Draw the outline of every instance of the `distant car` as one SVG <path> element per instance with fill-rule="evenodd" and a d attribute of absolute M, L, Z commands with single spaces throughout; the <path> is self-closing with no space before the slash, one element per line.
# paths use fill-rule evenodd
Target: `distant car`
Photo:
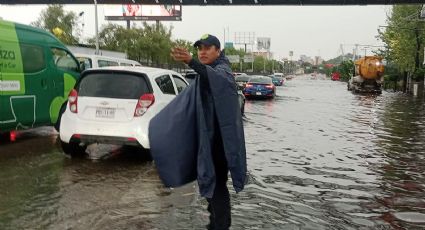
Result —
<path fill-rule="evenodd" d="M 282 86 L 284 82 L 284 79 L 281 77 L 279 77 L 272 75 L 267 76 L 270 77 L 272 79 L 272 83 L 276 86 Z"/>
<path fill-rule="evenodd" d="M 259 97 L 274 98 L 276 94 L 276 88 L 272 81 L 273 80 L 269 77 L 261 76 L 255 76 L 251 77 L 244 90 L 244 94 L 246 98 L 255 97 Z"/>
<path fill-rule="evenodd" d="M 292 80 L 294 77 L 294 75 L 288 75 L 284 78 L 287 80 Z"/>
<path fill-rule="evenodd" d="M 245 87 L 246 83 L 250 80 L 250 76 L 246 75 L 240 75 L 238 76 L 235 77 L 236 84 L 237 82 L 238 89 L 243 90 Z"/>
<path fill-rule="evenodd" d="M 239 90 L 238 88 L 238 99 L 240 107 L 241 114 L 244 115 L 244 111 L 246 98 L 245 97 L 242 91 L 243 90 Z"/>
<path fill-rule="evenodd" d="M 187 87 L 188 83 L 181 75 L 174 71 L 162 69 L 145 67 L 125 67 L 110 67 L 86 70 L 82 75 L 69 95 L 66 110 L 61 116 L 60 129 L 60 139 L 64 153 L 73 156 L 83 154 L 88 144 L 93 143 L 106 143 L 135 146 L 145 150 L 150 148 L 148 137 L 148 127 L 150 120 L 174 98 Z"/>
<path fill-rule="evenodd" d="M 284 75 L 285 74 L 281 73 L 275 72 L 277 73 L 272 74 L 277 77 L 284 78 Z"/>
<path fill-rule="evenodd" d="M 245 100 L 246 100 L 245 97 L 242 92 L 242 87 L 241 89 L 238 85 L 237 87 L 238 91 L 238 99 L 240 107 L 240 108 L 242 115 L 244 114 Z M 194 71 L 189 71 L 184 75 L 186 80 L 190 83 L 195 79 L 195 77 L 199 76 L 199 74 Z"/>
<path fill-rule="evenodd" d="M 232 74 L 236 77 L 237 76 L 244 75 L 248 75 L 246 73 L 235 72 Z"/>
<path fill-rule="evenodd" d="M 133 60 L 120 58 L 105 56 L 100 55 L 78 54 L 79 53 L 75 54 L 76 58 L 78 59 L 80 63 L 84 63 L 85 69 L 96 68 L 114 66 L 143 66 L 138 62 Z"/>
<path fill-rule="evenodd" d="M 334 81 L 339 81 L 340 79 L 340 73 L 338 72 L 333 72 L 331 76 L 331 80 Z"/>
<path fill-rule="evenodd" d="M 199 74 L 194 71 L 189 71 L 185 73 L 184 76 L 186 80 L 190 83 L 195 79 L 195 76 L 196 78 Z"/>

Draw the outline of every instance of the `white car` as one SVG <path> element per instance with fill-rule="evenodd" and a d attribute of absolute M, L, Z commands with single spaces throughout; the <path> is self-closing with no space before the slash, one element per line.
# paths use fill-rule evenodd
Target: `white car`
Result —
<path fill-rule="evenodd" d="M 133 60 L 120 58 L 106 56 L 98 55 L 94 55 L 84 54 L 74 53 L 75 56 L 79 61 L 84 63 L 85 69 L 96 68 L 114 66 L 143 66 L 138 62 Z"/>
<path fill-rule="evenodd" d="M 83 154 L 88 144 L 95 143 L 105 143 L 137 146 L 144 149 L 149 149 L 148 128 L 150 120 L 189 84 L 179 73 L 169 70 L 145 67 L 116 67 L 103 68 L 86 70 L 82 75 L 69 95 L 66 109 L 60 119 L 60 137 L 63 150 L 66 154 L 73 156 Z"/>

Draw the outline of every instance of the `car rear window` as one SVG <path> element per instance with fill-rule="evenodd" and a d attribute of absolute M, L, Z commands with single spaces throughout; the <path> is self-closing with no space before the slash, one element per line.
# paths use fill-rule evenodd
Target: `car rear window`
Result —
<path fill-rule="evenodd" d="M 235 81 L 238 81 L 236 82 L 241 81 L 249 81 L 250 77 L 246 76 L 239 76 L 235 78 Z"/>
<path fill-rule="evenodd" d="M 94 73 L 85 76 L 79 84 L 78 88 L 78 92 L 79 96 L 98 97 L 102 97 L 124 99 L 139 99 L 143 94 L 151 92 L 144 76 L 135 75 L 124 73 Z"/>
<path fill-rule="evenodd" d="M 269 84 L 271 83 L 271 79 L 269 78 L 253 78 L 249 81 L 252 83 L 258 83 L 265 84 Z"/>
<path fill-rule="evenodd" d="M 198 77 L 198 73 L 194 72 L 192 73 L 187 73 L 185 74 L 185 78 L 187 78 L 194 79 L 197 75 Z"/>

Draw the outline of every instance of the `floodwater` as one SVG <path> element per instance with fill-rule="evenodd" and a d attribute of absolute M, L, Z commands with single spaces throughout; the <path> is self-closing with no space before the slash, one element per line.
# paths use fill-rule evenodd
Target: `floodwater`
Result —
<path fill-rule="evenodd" d="M 423 98 L 416 98 L 402 94 L 385 92 L 381 95 L 355 95 L 347 91 L 345 83 L 300 76 L 277 88 L 277 97 L 272 100 L 250 100 L 246 102 L 246 117 L 244 122 L 246 138 L 249 180 L 245 190 L 238 194 L 231 190 L 233 229 L 425 229 L 425 102 Z M 199 196 L 195 182 L 181 188 L 171 189 L 163 187 L 153 163 L 146 160 L 132 150 L 109 145 L 94 145 L 89 147 L 89 157 L 81 159 L 71 159 L 63 155 L 57 139 L 58 135 L 51 127 L 45 127 L 18 133 L 16 142 L 0 144 L 0 229 L 205 229 L 208 219 L 205 200 Z"/>

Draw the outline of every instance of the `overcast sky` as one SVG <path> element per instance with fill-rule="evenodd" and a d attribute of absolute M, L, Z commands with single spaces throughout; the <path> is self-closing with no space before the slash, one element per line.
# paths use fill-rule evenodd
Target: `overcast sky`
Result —
<path fill-rule="evenodd" d="M 375 38 L 378 27 L 386 24 L 386 16 L 391 10 L 391 6 L 183 6 L 183 12 L 182 21 L 170 22 L 165 22 L 166 26 L 173 25 L 173 37 L 194 41 L 206 33 L 215 34 L 223 43 L 226 30 L 226 41 L 234 41 L 235 33 L 242 32 L 254 32 L 257 37 L 271 37 L 271 50 L 276 58 L 289 57 L 289 51 L 294 51 L 294 59 L 303 54 L 313 57 L 320 56 L 326 60 L 339 55 L 340 45 L 344 43 L 344 52 L 352 52 L 353 48 L 352 44 L 375 45 L 382 44 Z M 48 5 L 28 5 L 12 6 L 0 5 L 0 17 L 7 20 L 28 24 L 38 18 L 40 13 Z M 67 5 L 64 10 L 78 12 L 85 11 L 84 16 L 80 18 L 84 23 L 83 38 L 95 36 L 94 5 Z M 99 4 L 99 25 L 105 24 L 103 6 Z M 123 25 L 127 25 L 122 22 L 116 22 Z"/>

